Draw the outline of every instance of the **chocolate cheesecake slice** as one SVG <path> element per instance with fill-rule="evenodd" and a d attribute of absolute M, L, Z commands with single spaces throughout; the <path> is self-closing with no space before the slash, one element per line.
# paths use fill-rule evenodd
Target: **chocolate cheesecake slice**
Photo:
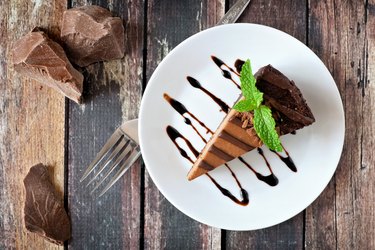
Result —
<path fill-rule="evenodd" d="M 253 112 L 239 112 L 233 109 L 228 112 L 228 113 L 219 126 L 211 138 L 201 152 L 188 174 L 188 180 L 192 180 L 258 147 L 262 146 L 262 142 L 256 133 L 252 123 L 253 119 Z M 287 134 L 312 124 L 316 120 L 296 84 L 270 65 L 268 65 L 258 70 L 255 75 L 257 88 L 263 93 L 264 100 L 264 104 L 270 107 L 274 118 L 276 122 L 276 129 L 280 136 Z"/>

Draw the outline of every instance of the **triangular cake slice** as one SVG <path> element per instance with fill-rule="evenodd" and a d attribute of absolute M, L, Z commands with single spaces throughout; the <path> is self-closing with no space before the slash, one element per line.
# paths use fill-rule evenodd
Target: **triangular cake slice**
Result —
<path fill-rule="evenodd" d="M 192 180 L 248 152 L 257 147 L 262 146 L 262 142 L 257 135 L 253 127 L 252 120 L 253 116 L 251 112 L 240 113 L 232 109 L 228 113 L 221 123 L 196 160 L 188 175 L 188 180 Z M 280 135 L 285 135 L 309 125 L 313 123 L 315 119 L 302 94 L 293 81 L 291 81 L 279 71 L 270 65 L 268 65 L 258 70 L 255 76 L 257 81 L 256 85 L 259 90 L 264 93 L 264 104 L 270 107 L 276 122 L 276 129 Z"/>

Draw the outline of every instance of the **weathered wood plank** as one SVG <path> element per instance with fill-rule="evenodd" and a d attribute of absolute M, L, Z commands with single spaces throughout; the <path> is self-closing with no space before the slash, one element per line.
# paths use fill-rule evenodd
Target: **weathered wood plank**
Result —
<path fill-rule="evenodd" d="M 296 1 L 290 0 L 286 1 L 268 0 L 252 0 L 246 12 L 240 17 L 239 22 L 257 23 L 267 25 L 281 30 L 287 32 L 301 41 L 306 43 L 306 1 Z M 243 232 L 227 231 L 226 236 L 226 245 L 228 249 L 299 249 L 303 248 L 303 213 L 300 214 L 289 220 L 283 223 L 270 228 L 255 231 Z M 230 7 L 236 0 L 229 0 Z"/>
<path fill-rule="evenodd" d="M 281 1 L 273 0 L 252 0 L 248 7 L 249 9 L 243 13 L 237 22 L 256 23 L 265 25 L 273 27 L 283 31 L 291 35 L 299 40 L 305 44 L 307 40 L 306 33 L 306 12 L 307 0 L 298 1 L 290 0 Z M 229 7 L 233 5 L 237 0 L 229 0 Z"/>
<path fill-rule="evenodd" d="M 41 162 L 51 167 L 53 178 L 63 200 L 64 178 L 64 97 L 57 92 L 19 75 L 15 72 L 11 64 L 10 50 L 14 42 L 37 26 L 49 29 L 49 34 L 54 37 L 59 33 L 58 26 L 62 12 L 66 7 L 66 0 L 54 2 L 44 0 L 29 2 L 14 0 L 10 1 L 2 1 L 0 17 L 0 149 L 0 249 L 63 249 L 32 233 L 27 232 L 24 226 L 23 213 L 25 194 L 23 179 L 32 165 Z"/>
<path fill-rule="evenodd" d="M 375 245 L 375 218 L 374 195 L 375 185 L 373 181 L 375 174 L 373 167 L 375 163 L 373 156 L 372 149 L 374 142 L 373 108 L 374 102 L 374 90 L 370 83 L 373 76 L 374 58 L 370 57 L 374 43 L 373 27 L 374 23 L 374 1 L 369 1 L 368 7 L 365 1 L 311 1 L 309 7 L 310 11 L 309 44 L 322 59 L 333 74 L 342 96 L 346 117 L 346 136 L 343 154 L 334 179 L 320 198 L 306 211 L 306 247 L 313 249 L 373 249 Z"/>
<path fill-rule="evenodd" d="M 366 40 L 364 58 L 365 62 L 362 75 L 363 77 L 364 94 L 363 101 L 363 122 L 362 124 L 363 132 L 361 148 L 362 157 L 360 166 L 357 170 L 356 184 L 357 196 L 356 208 L 357 212 L 356 228 L 357 246 L 369 249 L 375 249 L 375 218 L 375 157 L 373 151 L 375 144 L 375 85 L 374 87 L 375 79 L 375 0 L 368 0 L 366 8 L 365 21 L 366 26 L 365 35 Z"/>
<path fill-rule="evenodd" d="M 148 0 L 148 23 L 147 30 L 148 34 L 147 51 L 147 79 L 149 79 L 153 71 L 161 60 L 166 56 L 168 52 L 187 37 L 201 30 L 214 25 L 224 13 L 224 1 L 218 1 L 214 0 L 204 1 L 193 0 L 187 1 L 162 1 Z M 144 238 L 144 248 L 149 249 L 220 249 L 220 230 L 209 227 L 199 223 L 187 217 L 180 212 L 167 201 L 157 189 L 146 171 L 145 184 L 145 215 Z"/>
<path fill-rule="evenodd" d="M 127 55 L 123 60 L 96 64 L 85 69 L 87 102 L 81 107 L 69 102 L 68 138 L 69 206 L 73 222 L 73 239 L 68 247 L 85 248 L 138 248 L 143 246 L 147 248 L 220 248 L 220 231 L 197 223 L 183 215 L 167 202 L 157 190 L 147 173 L 145 177 L 145 209 L 144 242 L 139 242 L 142 237 L 141 212 L 141 169 L 136 165 L 104 199 L 93 200 L 83 185 L 78 182 L 83 170 L 116 127 L 123 121 L 137 116 L 141 92 L 142 72 L 143 25 L 143 1 L 93 1 L 111 9 L 126 20 Z M 305 246 L 309 249 L 353 248 L 358 249 L 375 249 L 375 243 L 374 172 L 375 161 L 372 152 L 374 141 L 374 83 L 375 0 L 357 1 L 309 0 L 310 11 L 308 29 L 309 46 L 322 58 L 334 76 L 342 95 L 346 111 L 347 131 L 344 153 L 335 177 L 323 193 L 306 212 Z M 32 164 L 42 162 L 53 167 L 58 189 L 63 193 L 64 137 L 64 98 L 52 90 L 17 75 L 8 63 L 10 46 L 15 40 L 35 26 L 47 27 L 54 38 L 58 37 L 58 23 L 67 4 L 65 0 L 52 3 L 43 0 L 26 3 L 16 0 L 2 2 L 0 16 L 0 91 L 2 95 L 0 105 L 0 248 L 21 248 L 48 249 L 56 246 L 25 231 L 22 216 L 24 194 L 22 179 Z M 223 13 L 224 1 L 161 1 L 149 0 L 148 17 L 148 43 L 147 78 L 166 54 L 178 43 L 190 35 L 209 26 L 213 26 Z M 254 0 L 240 21 L 266 24 L 283 30 L 306 42 L 306 2 L 290 1 Z M 226 248 L 302 248 L 303 215 L 301 214 L 287 222 L 271 228 L 254 232 L 226 232 L 223 242 Z M 80 0 L 72 2 L 73 6 L 86 3 Z M 230 6 L 236 0 L 229 0 Z"/>
<path fill-rule="evenodd" d="M 308 248 L 319 249 L 325 248 L 352 249 L 373 249 L 375 245 L 374 236 L 375 232 L 374 201 L 374 191 L 375 185 L 373 181 L 375 173 L 373 167 L 375 163 L 372 151 L 374 127 L 373 122 L 374 113 L 372 109 L 374 90 L 369 83 L 373 73 L 369 70 L 374 64 L 374 57 L 368 57 L 374 44 L 373 28 L 374 20 L 374 11 L 371 15 L 371 2 L 366 10 L 365 2 L 355 1 L 323 1 L 319 3 L 311 2 L 310 26 L 311 40 L 311 45 L 314 50 L 323 60 L 331 71 L 341 92 L 346 116 L 346 136 L 343 154 L 335 175 L 334 184 L 329 186 L 329 192 L 325 192 L 307 211 L 306 237 Z M 327 216 L 320 216 L 323 212 Z"/>
<path fill-rule="evenodd" d="M 337 85 L 344 84 L 341 79 L 339 82 L 336 74 L 339 74 L 343 67 L 339 59 L 335 59 L 338 53 L 337 49 L 338 45 L 336 45 L 338 38 L 335 33 L 336 27 L 334 19 L 336 11 L 333 1 L 322 2 L 313 1 L 309 1 L 309 28 L 308 32 L 309 36 L 309 47 L 318 55 L 328 68 L 335 78 Z M 330 183 L 321 195 L 310 207 L 306 209 L 305 242 L 306 249 L 337 249 L 337 237 L 336 239 L 337 224 L 335 221 L 336 214 L 335 207 L 335 179 L 332 179 Z M 344 96 L 342 95 L 343 101 L 345 102 Z"/>
<path fill-rule="evenodd" d="M 72 1 L 72 6 L 80 6 L 86 4 L 96 4 L 110 9 L 114 15 L 123 18 L 125 29 L 125 57 L 120 60 L 95 64 L 87 67 L 84 74 L 85 78 L 86 100 L 82 106 L 78 106 L 71 102 L 69 104 L 69 188 L 68 194 L 69 198 L 69 206 L 72 219 L 72 228 L 73 238 L 68 248 L 87 249 L 135 249 L 139 248 L 141 233 L 141 207 L 141 171 L 140 162 L 133 166 L 104 197 L 96 199 L 89 194 L 89 188 L 84 187 L 87 182 L 79 183 L 80 179 L 84 170 L 99 151 L 109 137 L 122 122 L 137 117 L 142 91 L 143 7 L 143 1 L 137 0 L 135 1 L 84 1 Z"/>

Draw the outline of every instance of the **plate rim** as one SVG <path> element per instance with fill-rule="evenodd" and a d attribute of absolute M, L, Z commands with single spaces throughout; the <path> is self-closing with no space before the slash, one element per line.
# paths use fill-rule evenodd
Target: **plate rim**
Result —
<path fill-rule="evenodd" d="M 305 44 L 286 32 L 280 30 L 266 25 L 251 23 L 236 23 L 232 24 L 228 24 L 212 27 L 194 34 L 185 39 L 171 50 L 162 60 L 155 69 L 147 83 L 141 102 L 139 113 L 138 133 L 139 135 L 140 147 L 146 168 L 152 180 L 159 191 L 169 202 L 181 212 L 187 216 L 203 224 L 210 226 L 227 230 L 240 231 L 249 231 L 262 229 L 274 226 L 284 222 L 294 217 L 313 203 L 324 191 L 334 176 L 343 153 L 343 149 L 345 138 L 345 127 L 346 129 L 344 107 L 339 89 L 331 73 L 321 59 Z M 198 37 L 203 33 L 211 32 L 218 29 L 225 28 L 229 26 L 251 26 L 260 27 L 265 29 L 269 29 L 287 36 L 288 38 L 296 41 L 304 47 L 322 64 L 332 80 L 334 84 L 335 91 L 340 100 L 340 116 L 342 119 L 342 130 L 340 136 L 341 141 L 339 143 L 337 147 L 339 151 L 339 156 L 335 161 L 334 168 L 332 168 L 332 173 L 328 173 L 330 177 L 327 182 L 322 185 L 322 189 L 315 197 L 311 197 L 310 201 L 305 205 L 301 206 L 305 208 L 303 208 L 281 220 L 263 227 L 251 229 L 230 227 L 219 227 L 206 221 L 203 221 L 190 213 L 188 210 L 176 204 L 176 202 L 167 195 L 168 191 L 163 189 L 154 174 L 152 168 L 147 167 L 149 166 L 149 159 L 143 155 L 144 150 L 145 140 L 143 133 L 144 127 L 142 124 L 145 107 L 145 100 L 150 93 L 150 87 L 156 76 L 159 72 L 162 65 L 164 65 L 168 58 L 178 51 L 183 45 Z"/>

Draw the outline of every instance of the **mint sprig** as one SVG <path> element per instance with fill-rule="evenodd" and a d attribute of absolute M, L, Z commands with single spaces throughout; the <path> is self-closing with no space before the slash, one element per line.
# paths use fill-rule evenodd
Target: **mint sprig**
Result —
<path fill-rule="evenodd" d="M 262 103 L 263 99 L 263 93 L 258 90 L 256 86 L 256 80 L 253 74 L 252 75 L 252 70 L 250 60 L 248 59 L 243 65 L 241 71 L 240 82 L 241 80 L 241 88 L 243 95 L 245 98 L 245 100 L 242 100 L 242 103 L 246 103 L 246 107 L 249 109 L 245 110 L 246 111 L 253 110 L 258 107 Z M 245 111 L 240 111 L 240 112 L 244 112 Z M 235 107 L 234 108 L 237 110 Z"/>
<path fill-rule="evenodd" d="M 261 104 L 258 108 L 254 109 L 254 118 L 253 120 L 254 124 L 254 128 L 259 137 L 270 149 L 278 152 L 282 151 L 282 148 L 280 140 L 275 128 L 276 123 L 272 115 L 271 109 L 267 106 Z"/>
<path fill-rule="evenodd" d="M 256 80 L 252 72 L 251 64 L 249 58 L 242 66 L 240 79 L 241 83 L 241 88 L 244 98 L 235 104 L 233 108 L 234 109 L 240 112 L 245 112 L 254 111 L 254 119 L 253 117 L 254 128 L 257 134 L 264 144 L 268 146 L 272 150 L 279 152 L 283 150 L 281 144 L 279 137 L 275 128 L 276 123 L 272 115 L 271 109 L 264 105 L 260 105 L 263 101 L 263 93 L 258 90 L 256 86 Z"/>
<path fill-rule="evenodd" d="M 251 101 L 247 100 L 241 100 L 235 104 L 233 108 L 238 111 L 241 112 L 245 112 L 250 110 L 254 110 L 257 106 L 252 103 Z"/>

